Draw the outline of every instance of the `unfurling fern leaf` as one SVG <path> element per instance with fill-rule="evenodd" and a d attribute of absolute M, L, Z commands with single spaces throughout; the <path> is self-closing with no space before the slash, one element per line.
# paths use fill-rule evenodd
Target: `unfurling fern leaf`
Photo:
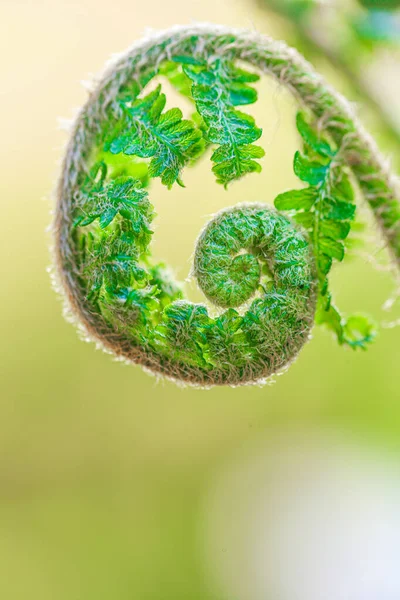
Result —
<path fill-rule="evenodd" d="M 55 228 L 57 269 L 70 306 L 90 336 L 116 355 L 170 378 L 198 385 L 235 385 L 259 382 L 288 366 L 308 339 L 314 322 L 323 323 L 335 333 L 340 343 L 363 349 L 375 337 L 375 326 L 360 314 L 344 318 L 332 302 L 329 277 L 333 264 L 343 261 L 356 214 L 355 189 L 368 202 L 382 230 L 395 263 L 400 265 L 400 192 L 368 134 L 354 121 L 353 113 L 343 98 L 333 93 L 302 58 L 283 44 L 249 33 L 201 26 L 174 30 L 133 48 L 108 71 L 77 119 L 60 178 Z M 195 252 L 194 274 L 204 295 L 220 309 L 213 317 L 205 305 L 189 302 L 165 265 L 153 263 L 150 248 L 154 215 L 148 188 L 157 176 L 167 187 L 182 183 L 182 171 L 210 149 L 214 175 L 224 187 L 248 174 L 261 171 L 262 148 L 255 144 L 262 132 L 253 119 L 239 108 L 257 101 L 256 85 L 261 73 L 270 74 L 287 85 L 303 105 L 296 122 L 304 146 L 294 157 L 294 170 L 303 187 L 280 194 L 275 200 L 275 210 L 261 203 L 243 204 L 217 214 L 200 235 Z M 179 108 L 166 109 L 166 98 L 159 85 L 150 92 L 146 86 L 158 76 L 165 78 L 196 108 L 192 120 L 185 120 Z"/>
<path fill-rule="evenodd" d="M 130 156 L 137 156 L 143 158 L 151 158 L 149 166 L 149 177 L 161 177 L 162 183 L 170 188 L 176 182 L 182 185 L 180 174 L 183 168 L 190 160 L 195 158 L 202 152 L 204 145 L 202 134 L 191 121 L 184 120 L 181 109 L 176 108 L 163 112 L 166 104 L 166 96 L 161 91 L 161 85 L 156 89 L 143 98 L 138 98 L 130 104 L 124 103 L 122 105 L 124 116 L 119 122 L 111 140 L 106 143 L 105 148 L 113 154 L 123 153 Z"/>
<path fill-rule="evenodd" d="M 258 82 L 259 76 L 239 68 L 228 59 L 218 58 L 211 61 L 197 59 L 189 56 L 177 56 L 172 60 L 183 64 L 183 71 L 193 83 L 192 93 L 198 112 L 206 125 L 205 137 L 208 142 L 219 146 L 212 155 L 212 160 L 215 164 L 213 171 L 217 178 L 217 182 L 226 186 L 232 181 L 239 179 L 248 173 L 261 171 L 261 165 L 255 160 L 264 156 L 264 150 L 260 147 L 252 144 L 262 136 L 262 130 L 257 127 L 253 118 L 236 109 L 237 106 L 251 104 L 257 101 L 257 91 L 248 84 Z"/>
<path fill-rule="evenodd" d="M 375 324 L 366 317 L 355 315 L 345 319 L 333 304 L 328 282 L 328 275 L 335 260 L 341 262 L 345 255 L 344 239 L 349 235 L 356 208 L 353 187 L 349 180 L 346 167 L 337 150 L 308 123 L 303 113 L 298 113 L 296 123 L 304 145 L 304 154 L 296 153 L 294 161 L 294 173 L 304 182 L 310 184 L 306 189 L 290 191 L 280 195 L 275 200 L 275 207 L 280 210 L 291 210 L 295 220 L 307 230 L 313 243 L 314 252 L 316 259 L 319 292 L 316 319 L 317 323 L 324 324 L 336 334 L 339 342 L 355 348 L 365 348 L 368 343 L 372 342 L 376 334 Z"/>

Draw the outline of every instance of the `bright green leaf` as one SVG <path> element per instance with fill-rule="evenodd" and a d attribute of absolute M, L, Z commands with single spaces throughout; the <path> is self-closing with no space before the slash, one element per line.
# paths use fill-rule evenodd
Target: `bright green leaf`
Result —
<path fill-rule="evenodd" d="M 345 239 L 348 235 L 350 231 L 350 223 L 346 222 L 342 222 L 329 219 L 320 221 L 320 230 L 323 235 L 331 238 L 338 239 Z"/>
<path fill-rule="evenodd" d="M 325 237 L 321 236 L 319 239 L 319 248 L 322 253 L 339 261 L 342 261 L 344 257 L 344 247 L 342 243 L 329 237 Z"/>
<path fill-rule="evenodd" d="M 308 183 L 313 186 L 320 184 L 325 180 L 328 168 L 329 167 L 315 161 L 312 161 L 308 158 L 300 153 L 301 152 L 296 152 L 294 162 L 294 171 L 297 176 L 303 181 Z"/>
<path fill-rule="evenodd" d="M 324 157 L 331 157 L 335 154 L 328 142 L 317 134 L 315 130 L 308 124 L 303 114 L 300 111 L 297 115 L 296 122 L 297 128 L 299 132 L 305 143 L 311 147 L 316 153 Z"/>
<path fill-rule="evenodd" d="M 314 204 L 317 198 L 317 192 L 314 188 L 310 187 L 302 190 L 292 190 L 278 195 L 274 202 L 275 206 L 278 210 L 303 210 L 309 211 Z"/>

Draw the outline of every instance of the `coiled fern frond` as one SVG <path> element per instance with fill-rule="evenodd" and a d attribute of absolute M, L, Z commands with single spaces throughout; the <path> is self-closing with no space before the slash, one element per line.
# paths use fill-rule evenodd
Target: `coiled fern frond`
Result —
<path fill-rule="evenodd" d="M 54 226 L 57 272 L 70 309 L 90 337 L 119 357 L 173 379 L 203 386 L 260 382 L 289 365 L 307 340 L 315 320 L 332 328 L 341 344 L 364 348 L 375 336 L 374 326 L 365 318 L 357 315 L 344 319 L 332 302 L 328 279 L 333 262 L 342 260 L 356 210 L 355 191 L 359 190 L 371 207 L 397 267 L 400 263 L 400 195 L 397 180 L 391 175 L 371 138 L 361 127 L 346 101 L 332 90 L 297 52 L 265 36 L 213 26 L 178 27 L 140 42 L 118 59 L 106 72 L 76 120 L 65 158 L 57 193 L 57 210 Z M 262 204 L 243 204 L 218 214 L 201 233 L 195 251 L 194 274 L 204 295 L 220 310 L 213 317 L 205 305 L 187 301 L 165 265 L 152 263 L 151 249 L 153 209 L 147 188 L 154 177 L 170 188 L 183 184 L 183 171 L 211 148 L 212 169 L 217 182 L 225 186 L 260 169 L 263 150 L 257 143 L 263 132 L 242 108 L 257 101 L 256 85 L 261 73 L 273 76 L 293 93 L 300 105 L 296 123 L 304 145 L 294 158 L 294 171 L 304 186 L 277 196 L 274 209 Z M 196 110 L 192 120 L 185 120 L 179 108 L 165 109 L 166 99 L 160 85 L 150 91 L 145 87 L 159 74 L 166 76 L 179 92 L 191 99 Z"/>

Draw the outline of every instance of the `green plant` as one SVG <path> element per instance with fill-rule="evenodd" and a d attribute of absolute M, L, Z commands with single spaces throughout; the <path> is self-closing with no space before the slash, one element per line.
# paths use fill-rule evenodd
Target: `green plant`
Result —
<path fill-rule="evenodd" d="M 359 3 L 366 8 L 370 10 L 397 10 L 400 6 L 400 0 L 359 0 Z"/>
<path fill-rule="evenodd" d="M 396 265 L 400 265 L 400 215 L 399 188 L 370 137 L 362 128 L 346 101 L 332 90 L 295 51 L 262 35 L 213 26 L 178 27 L 137 44 L 108 69 L 76 120 L 68 146 L 57 193 L 58 201 L 54 227 L 57 271 L 72 314 L 77 317 L 87 335 L 118 356 L 167 377 L 198 385 L 258 383 L 289 365 L 308 338 L 315 319 L 333 330 L 341 344 L 364 348 L 375 336 L 375 326 L 359 314 L 344 319 L 332 303 L 328 277 L 333 261 L 342 261 L 356 210 L 354 190 L 363 195 L 373 211 Z M 225 186 L 246 175 L 261 170 L 262 149 L 255 143 L 262 135 L 253 118 L 238 108 L 257 101 L 256 84 L 261 73 L 269 74 L 288 87 L 301 104 L 296 123 L 304 145 L 294 158 L 294 171 L 305 187 L 279 195 L 274 202 L 277 211 L 289 211 L 287 216 L 262 204 L 240 205 L 217 215 L 200 235 L 196 248 L 193 272 L 202 290 L 221 310 L 214 318 L 205 305 L 188 302 L 164 264 L 152 264 L 150 246 L 154 213 L 148 194 L 149 182 L 157 176 L 167 188 L 182 184 L 183 168 L 193 164 L 210 149 L 216 181 Z M 145 86 L 159 74 L 166 75 L 178 90 L 191 99 L 196 110 L 192 120 L 184 120 L 179 109 L 164 110 L 166 99 L 159 86 L 149 92 Z"/>
<path fill-rule="evenodd" d="M 400 7 L 400 0 L 346 0 L 342 2 L 326 2 L 319 0 L 253 0 L 263 9 L 282 18 L 288 28 L 285 37 L 302 52 L 307 59 L 323 66 L 326 61 L 344 78 L 351 99 L 361 102 L 371 110 L 386 140 L 396 151 L 400 143 L 400 128 L 390 103 L 380 93 L 375 80 L 373 84 L 368 74 L 371 64 L 382 49 L 392 53 L 400 50 L 400 15 L 394 10 Z"/>

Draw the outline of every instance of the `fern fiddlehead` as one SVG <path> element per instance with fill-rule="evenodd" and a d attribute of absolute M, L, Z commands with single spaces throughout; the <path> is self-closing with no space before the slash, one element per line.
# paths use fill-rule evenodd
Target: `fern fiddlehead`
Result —
<path fill-rule="evenodd" d="M 176 380 L 204 386 L 224 384 L 235 385 L 262 381 L 290 364 L 308 338 L 315 320 L 333 329 L 340 343 L 363 348 L 374 336 L 373 326 L 361 316 L 344 319 L 332 303 L 328 280 L 333 261 L 342 261 L 355 210 L 354 189 L 359 190 L 373 211 L 396 265 L 400 266 L 400 195 L 397 180 L 392 176 L 370 137 L 362 128 L 345 100 L 334 92 L 295 51 L 262 35 L 213 26 L 178 27 L 139 43 L 115 62 L 106 72 L 76 120 L 66 154 L 57 192 L 57 208 L 54 226 L 57 272 L 71 312 L 78 318 L 88 336 L 119 357 Z M 279 195 L 275 201 L 276 210 L 261 204 L 244 204 L 218 214 L 200 235 L 195 252 L 194 274 L 202 291 L 220 310 L 214 318 L 205 305 L 185 301 L 181 289 L 163 264 L 152 264 L 150 249 L 154 213 L 147 189 L 152 178 L 159 177 L 166 186 L 182 185 L 182 171 L 210 149 L 216 181 L 225 186 L 250 173 L 261 171 L 262 148 L 255 143 L 262 135 L 254 120 L 240 108 L 258 100 L 255 85 L 262 73 L 272 75 L 292 92 L 302 106 L 296 122 L 303 142 L 303 150 L 295 155 L 294 171 L 306 187 Z M 185 120 L 179 108 L 165 110 L 166 98 L 159 86 L 149 92 L 145 86 L 158 75 L 166 76 L 179 92 L 190 98 L 196 110 L 192 120 Z"/>

